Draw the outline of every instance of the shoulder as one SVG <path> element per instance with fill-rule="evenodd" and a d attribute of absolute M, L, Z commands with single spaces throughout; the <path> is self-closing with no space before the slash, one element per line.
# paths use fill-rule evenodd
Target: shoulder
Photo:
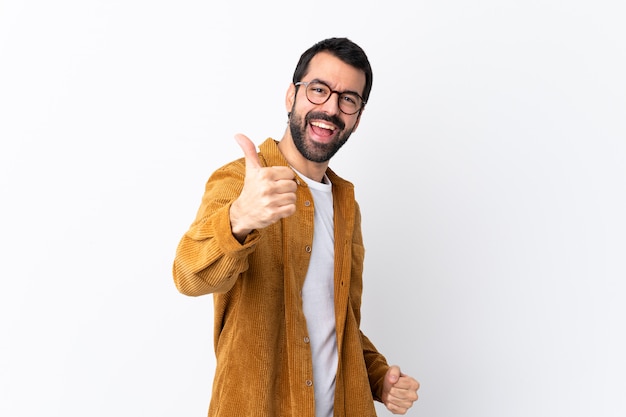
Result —
<path fill-rule="evenodd" d="M 354 184 L 351 182 L 340 176 L 330 168 L 328 168 L 326 172 L 326 174 L 330 180 L 333 185 L 333 187 L 339 187 L 352 190 L 354 189 Z"/>

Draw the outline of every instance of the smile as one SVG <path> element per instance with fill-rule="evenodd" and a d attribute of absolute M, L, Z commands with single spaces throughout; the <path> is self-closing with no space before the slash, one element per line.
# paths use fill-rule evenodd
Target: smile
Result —
<path fill-rule="evenodd" d="M 314 121 L 310 123 L 311 125 L 316 127 L 333 131 L 337 128 L 336 127 L 331 125 L 326 124 L 322 122 L 316 121 Z"/>

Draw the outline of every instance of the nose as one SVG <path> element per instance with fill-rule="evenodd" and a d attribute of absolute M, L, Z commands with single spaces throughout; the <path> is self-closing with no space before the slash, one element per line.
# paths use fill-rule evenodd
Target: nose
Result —
<path fill-rule="evenodd" d="M 338 114 L 341 112 L 339 106 L 340 94 L 337 92 L 332 91 L 325 103 L 322 104 L 322 107 L 325 112 L 329 114 Z M 333 99 L 333 95 L 336 95 L 336 99 Z"/>

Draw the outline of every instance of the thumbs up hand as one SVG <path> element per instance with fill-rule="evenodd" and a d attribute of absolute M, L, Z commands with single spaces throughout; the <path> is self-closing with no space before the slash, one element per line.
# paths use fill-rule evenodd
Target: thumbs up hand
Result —
<path fill-rule="evenodd" d="M 244 153 L 246 167 L 244 184 L 241 194 L 233 203 L 230 210 L 230 217 L 232 233 L 240 242 L 244 241 L 246 236 L 253 230 L 263 228 L 293 214 L 296 209 L 295 205 L 297 185 L 294 180 L 295 174 L 289 167 L 281 166 L 262 167 L 254 144 L 249 138 L 242 134 L 238 134 L 234 137 Z"/>

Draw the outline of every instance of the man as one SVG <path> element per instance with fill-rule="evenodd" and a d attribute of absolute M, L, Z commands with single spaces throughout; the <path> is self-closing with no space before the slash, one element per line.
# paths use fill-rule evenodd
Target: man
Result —
<path fill-rule="evenodd" d="M 217 360 L 209 416 L 371 417 L 376 415 L 373 400 L 382 401 L 392 413 L 405 414 L 417 398 L 418 382 L 387 362 L 360 329 L 360 314 L 364 249 L 362 240 L 360 210 L 355 200 L 353 186 L 328 168 L 329 161 L 357 127 L 372 86 L 372 71 L 367 57 L 361 48 L 346 38 L 330 38 L 316 44 L 302 54 L 286 96 L 289 125 L 280 141 L 268 139 L 260 145 L 258 155 L 253 143 L 242 134 L 235 137 L 245 156 L 216 170 L 210 177 L 196 219 L 179 243 L 173 267 L 174 282 L 181 293 L 193 296 L 214 293 L 214 344 Z"/>

